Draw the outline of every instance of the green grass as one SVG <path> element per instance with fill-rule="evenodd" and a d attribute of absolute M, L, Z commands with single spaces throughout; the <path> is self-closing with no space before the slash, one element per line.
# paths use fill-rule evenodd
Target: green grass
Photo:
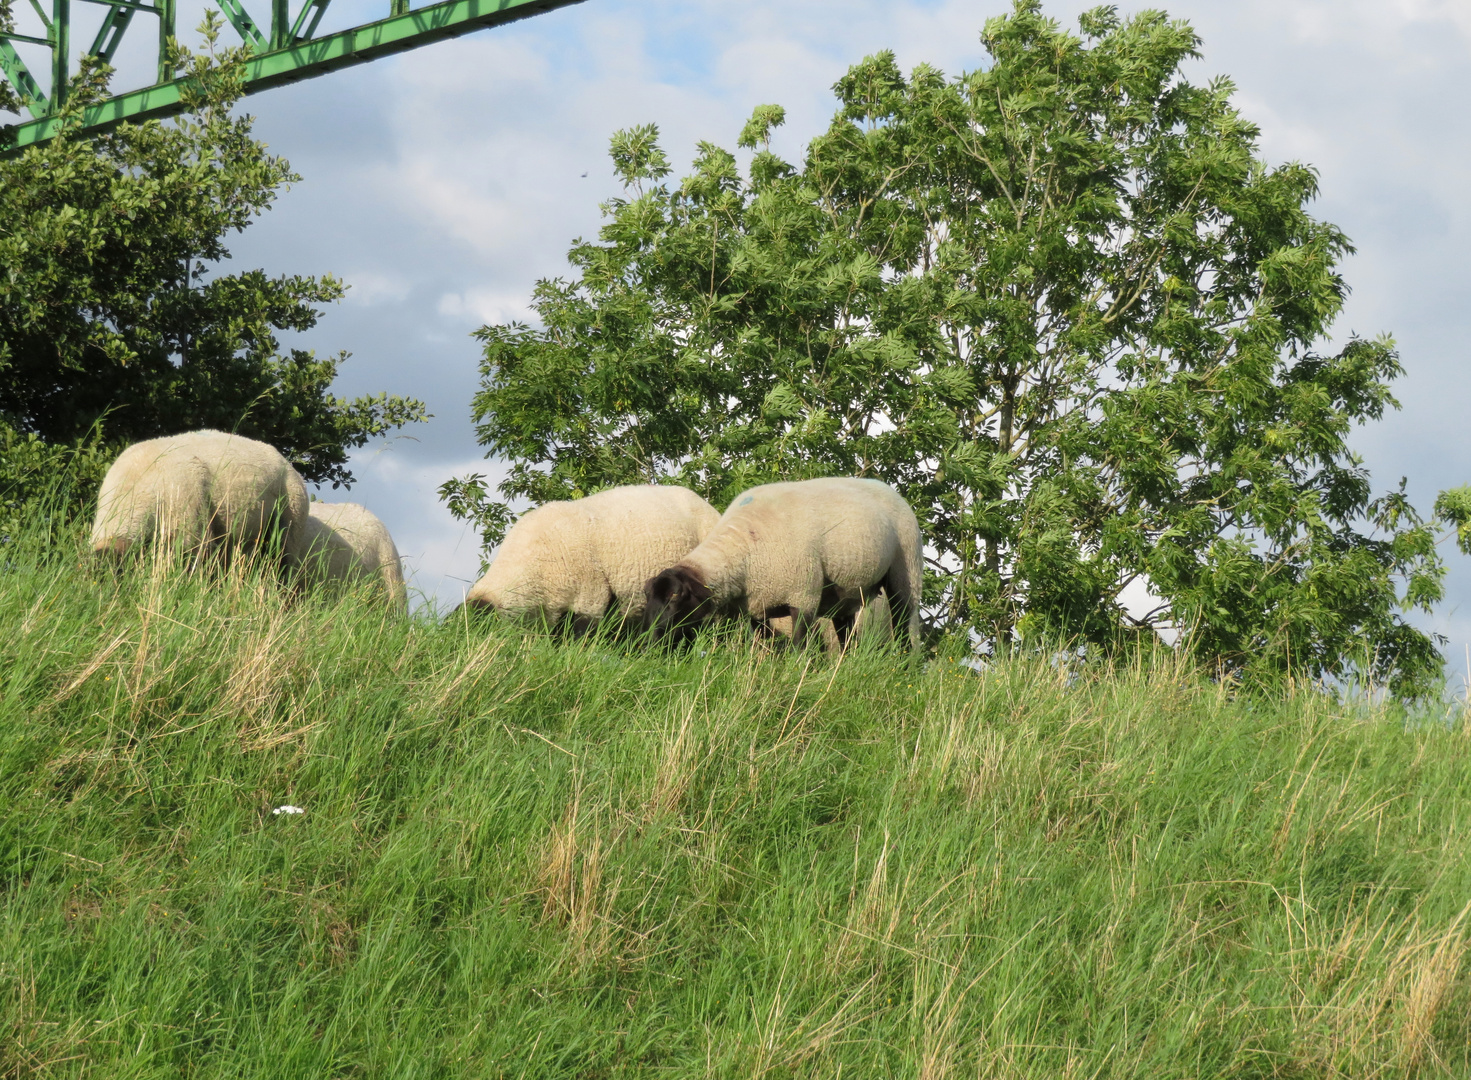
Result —
<path fill-rule="evenodd" d="M 191 577 L 150 565 L 116 577 L 86 566 L 68 533 L 42 544 L 12 543 L 0 565 L 0 1076 L 485 1077 L 1346 1077 L 1471 1075 L 1471 738 L 1462 724 L 1416 723 L 1304 692 L 1274 701 L 1233 697 L 1168 661 L 1104 673 L 1016 661 L 977 677 L 943 657 L 921 672 L 895 656 L 768 655 L 726 639 L 678 657 L 388 615 L 362 598 L 291 604 L 251 569 Z"/>

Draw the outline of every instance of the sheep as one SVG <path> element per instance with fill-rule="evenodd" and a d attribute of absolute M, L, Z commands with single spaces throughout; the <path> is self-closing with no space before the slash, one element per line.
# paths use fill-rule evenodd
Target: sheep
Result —
<path fill-rule="evenodd" d="M 488 571 L 470 588 L 464 605 L 471 609 L 491 609 L 518 618 L 540 619 L 551 625 L 570 615 L 573 632 L 582 635 L 603 617 L 612 601 L 617 600 L 622 622 L 643 615 L 644 583 L 653 573 L 685 556 L 701 542 L 720 517 L 717 511 L 691 490 L 669 484 L 615 487 L 577 500 L 546 503 L 525 513 L 510 529 Z"/>
<path fill-rule="evenodd" d="M 390 533 L 379 518 L 359 504 L 312 501 L 296 547 L 288 551 L 288 558 L 306 583 L 319 584 L 331 581 L 350 581 L 378 577 L 390 605 L 402 610 L 407 607 L 406 590 L 399 555 Z"/>
<path fill-rule="evenodd" d="M 211 429 L 137 442 L 123 451 L 110 467 L 102 483 L 90 540 L 94 552 L 121 555 L 148 541 L 201 554 L 211 548 L 228 555 L 239 549 L 254 549 L 280 532 L 286 551 L 296 543 L 307 514 L 308 497 L 303 480 L 287 460 L 269 444 Z"/>
<path fill-rule="evenodd" d="M 858 623 L 864 637 L 878 637 L 877 629 L 866 626 L 880 610 L 873 602 L 880 588 L 895 617 L 906 619 L 911 649 L 920 645 L 921 542 L 916 516 L 896 491 L 875 479 L 827 478 L 765 485 L 748 490 L 734 501 L 704 541 L 683 559 L 646 582 L 645 624 L 659 636 L 686 636 L 717 610 L 743 604 L 751 618 L 800 642 L 823 616 L 831 617 L 839 633 Z"/>

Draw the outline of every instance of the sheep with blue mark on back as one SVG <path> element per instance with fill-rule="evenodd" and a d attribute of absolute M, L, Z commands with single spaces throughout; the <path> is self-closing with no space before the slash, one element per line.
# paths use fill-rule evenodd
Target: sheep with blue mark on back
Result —
<path fill-rule="evenodd" d="M 488 570 L 469 590 L 464 604 L 468 608 L 491 609 L 514 618 L 541 620 L 553 625 L 568 617 L 575 632 L 584 633 L 601 620 L 616 600 L 621 620 L 642 615 L 645 582 L 651 575 L 692 551 L 720 518 L 718 512 L 694 492 L 674 485 L 638 485 L 613 488 L 575 500 L 546 503 L 523 514 L 508 532 Z"/>
<path fill-rule="evenodd" d="M 754 620 L 800 641 L 824 616 L 832 619 L 840 634 L 857 624 L 865 637 L 880 631 L 861 625 L 879 615 L 878 595 L 907 629 L 911 649 L 920 647 L 921 541 L 916 515 L 899 494 L 881 481 L 857 478 L 825 478 L 757 486 L 738 496 L 699 547 L 649 580 L 646 586 L 646 625 L 662 636 L 688 636 L 701 622 L 722 610 L 741 608 Z"/>
<path fill-rule="evenodd" d="M 302 478 L 275 448 L 252 439 L 212 430 L 202 430 L 138 442 L 124 450 L 110 467 L 101 486 L 90 542 L 95 552 L 120 555 L 147 543 L 199 554 L 214 549 L 227 555 L 280 538 L 284 551 L 294 546 L 307 515 L 308 496 Z"/>
<path fill-rule="evenodd" d="M 328 583 L 376 579 L 381 583 L 384 594 L 392 606 L 399 609 L 407 608 L 406 591 L 399 554 L 389 531 L 380 519 L 360 504 L 313 501 L 309 507 L 309 513 L 296 546 L 287 554 L 306 583 L 318 587 Z"/>

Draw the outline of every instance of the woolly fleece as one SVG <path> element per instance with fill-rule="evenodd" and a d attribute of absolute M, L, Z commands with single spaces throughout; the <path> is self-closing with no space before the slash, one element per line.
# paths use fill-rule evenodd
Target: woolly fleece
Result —
<path fill-rule="evenodd" d="M 110 468 L 102 484 L 90 542 L 95 551 L 120 554 L 141 543 L 158 543 L 193 550 L 207 543 L 228 550 L 254 546 L 280 527 L 288 551 L 295 545 L 307 515 L 308 497 L 302 478 L 277 450 L 262 442 L 210 429 L 138 442 L 124 450 Z"/>
<path fill-rule="evenodd" d="M 349 581 L 375 577 L 379 578 L 391 604 L 401 610 L 407 607 L 406 591 L 399 554 L 388 530 L 381 520 L 363 506 L 350 503 L 327 503 L 318 501 L 310 503 L 309 512 L 300 536 L 300 546 L 290 551 L 290 558 L 302 571 L 306 581 L 315 585 L 331 581 Z"/>
<path fill-rule="evenodd" d="M 577 500 L 548 503 L 527 512 L 511 527 L 487 573 L 471 587 L 465 602 L 520 617 L 542 617 L 550 624 L 569 613 L 583 625 L 602 617 L 615 598 L 624 618 L 642 615 L 645 601 L 643 586 L 649 577 L 692 551 L 719 521 L 719 513 L 694 492 L 671 484 L 615 487 Z"/>

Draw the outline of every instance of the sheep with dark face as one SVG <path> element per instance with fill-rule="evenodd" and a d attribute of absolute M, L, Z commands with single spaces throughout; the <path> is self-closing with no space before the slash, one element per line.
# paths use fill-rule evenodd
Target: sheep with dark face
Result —
<path fill-rule="evenodd" d="M 211 548 L 227 555 L 242 549 L 253 549 L 278 536 L 288 551 L 297 543 L 307 514 L 308 495 L 301 477 L 280 453 L 265 443 L 211 429 L 137 442 L 123 451 L 108 471 L 101 486 L 90 542 L 95 552 L 120 555 L 147 543 L 200 553 Z"/>
<path fill-rule="evenodd" d="M 297 546 L 288 553 L 305 582 L 315 585 L 377 578 L 390 605 L 401 610 L 406 607 L 406 590 L 398 552 L 389 532 L 381 520 L 361 505 L 349 503 L 328 503 L 317 501 L 310 503 L 308 516 Z"/>
<path fill-rule="evenodd" d="M 517 618 L 543 620 L 552 625 L 569 616 L 575 632 L 585 632 L 598 622 L 616 600 L 622 619 L 641 616 L 644 604 L 644 582 L 661 568 L 683 557 L 698 545 L 719 518 L 719 513 L 691 490 L 671 485 L 621 486 L 576 500 L 547 503 L 526 513 L 510 529 L 487 573 L 468 590 L 465 607 L 488 609 Z"/>
<path fill-rule="evenodd" d="M 645 624 L 660 636 L 685 637 L 717 611 L 743 607 L 751 618 L 800 642 L 822 616 L 832 619 L 841 636 L 880 592 L 895 616 L 905 621 L 911 648 L 920 644 L 921 539 L 913 509 L 891 488 L 879 481 L 855 478 L 827 478 L 759 486 L 739 495 L 699 547 L 649 580 L 646 586 Z"/>

